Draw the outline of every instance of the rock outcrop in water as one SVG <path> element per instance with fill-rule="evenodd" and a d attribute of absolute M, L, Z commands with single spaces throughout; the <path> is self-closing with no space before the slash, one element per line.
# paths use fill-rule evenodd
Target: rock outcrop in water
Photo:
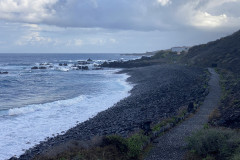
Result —
<path fill-rule="evenodd" d="M 8 74 L 8 72 L 6 71 L 2 71 L 4 72 L 0 72 L 0 74 Z"/>
<path fill-rule="evenodd" d="M 39 69 L 39 67 L 35 66 L 31 68 L 32 70 Z"/>
<path fill-rule="evenodd" d="M 39 69 L 46 69 L 48 68 L 44 66 L 40 66 Z"/>

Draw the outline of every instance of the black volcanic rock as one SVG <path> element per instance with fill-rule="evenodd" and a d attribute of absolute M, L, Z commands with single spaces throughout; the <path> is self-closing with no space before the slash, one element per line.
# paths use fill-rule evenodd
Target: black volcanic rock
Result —
<path fill-rule="evenodd" d="M 8 74 L 8 72 L 6 71 L 2 71 L 4 72 L 0 72 L 0 74 Z"/>
<path fill-rule="evenodd" d="M 46 69 L 48 68 L 44 66 L 40 66 L 39 69 Z"/>
<path fill-rule="evenodd" d="M 39 69 L 39 67 L 35 66 L 30 69 Z"/>
<path fill-rule="evenodd" d="M 87 66 L 82 66 L 82 68 L 81 66 L 82 70 L 89 70 L 89 67 Z"/>

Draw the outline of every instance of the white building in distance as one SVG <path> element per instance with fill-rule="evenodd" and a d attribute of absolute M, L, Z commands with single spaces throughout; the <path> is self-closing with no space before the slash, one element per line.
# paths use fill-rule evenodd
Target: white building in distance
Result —
<path fill-rule="evenodd" d="M 172 53 L 173 52 L 177 52 L 179 54 L 184 51 L 184 52 L 188 52 L 188 51 L 190 47 L 182 46 L 184 47 L 175 47 L 171 48 Z"/>

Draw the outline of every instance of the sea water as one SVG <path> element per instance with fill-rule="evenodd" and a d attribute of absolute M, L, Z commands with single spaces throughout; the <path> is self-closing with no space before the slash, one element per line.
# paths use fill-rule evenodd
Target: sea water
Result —
<path fill-rule="evenodd" d="M 119 69 L 92 70 L 98 65 L 105 61 L 126 60 L 138 58 L 134 56 L 122 56 L 119 54 L 0 54 L 0 72 L 7 71 L 9 74 L 0 74 L 0 159 L 7 159 L 13 156 L 19 156 L 28 149 L 45 140 L 46 137 L 52 137 L 58 134 L 64 134 L 65 131 L 90 118 L 102 111 L 112 106 L 120 100 L 128 96 L 132 86 L 125 81 L 129 77 L 125 74 L 115 74 Z M 87 64 L 90 70 L 77 70 L 74 66 L 80 61 L 86 61 L 89 57 L 92 61 Z M 39 67 L 43 65 L 47 69 L 30 69 L 35 66 Z M 68 66 L 59 65 L 64 63 Z"/>

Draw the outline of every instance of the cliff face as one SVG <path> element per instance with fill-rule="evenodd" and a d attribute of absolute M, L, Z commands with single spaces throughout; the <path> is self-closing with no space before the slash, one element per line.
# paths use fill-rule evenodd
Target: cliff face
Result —
<path fill-rule="evenodd" d="M 212 66 L 212 64 L 216 64 L 219 66 L 218 67 L 230 70 L 234 72 L 239 72 L 240 70 L 240 30 L 229 36 L 204 44 L 192 47 L 189 51 L 187 55 L 185 56 L 184 60 L 187 60 L 188 63 L 203 66 Z"/>

